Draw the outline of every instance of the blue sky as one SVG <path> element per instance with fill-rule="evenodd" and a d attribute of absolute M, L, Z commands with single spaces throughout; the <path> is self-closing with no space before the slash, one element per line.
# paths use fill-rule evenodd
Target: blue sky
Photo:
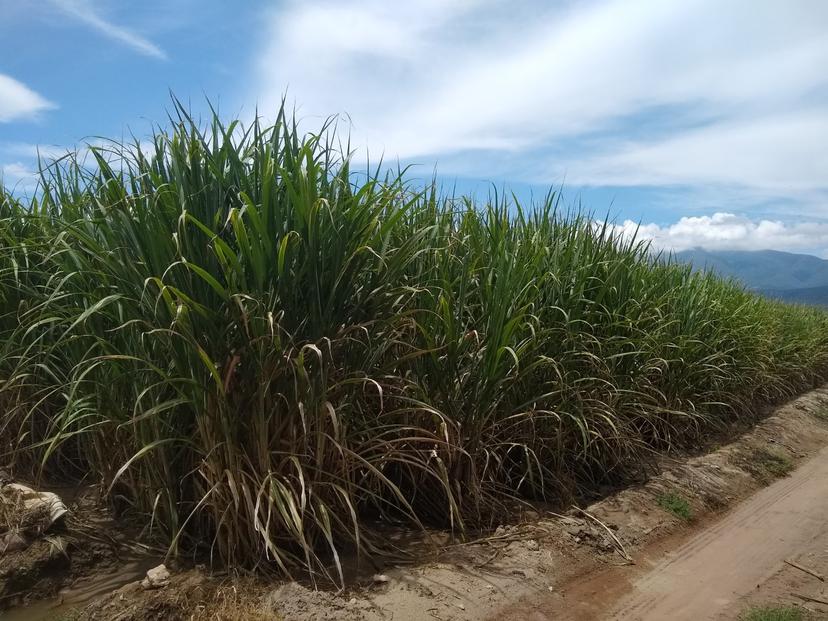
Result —
<path fill-rule="evenodd" d="M 164 122 L 170 90 L 199 112 L 208 96 L 226 116 L 270 115 L 285 92 L 310 130 L 329 114 L 341 114 L 359 152 L 415 164 L 414 173 L 428 179 L 434 170 L 461 190 L 484 194 L 491 183 L 512 187 L 522 198 L 562 184 L 567 201 L 580 201 L 601 216 L 609 212 L 622 228 L 642 222 L 644 234 L 663 247 L 773 248 L 828 256 L 828 2 L 821 0 L 603 0 L 571 1 L 418 0 L 400 3 L 377 0 L 266 2 L 79 0 L 0 0 L 0 169 L 5 184 L 24 194 L 30 185 L 37 149 L 48 155 L 102 136 L 146 135 L 152 122 Z"/>

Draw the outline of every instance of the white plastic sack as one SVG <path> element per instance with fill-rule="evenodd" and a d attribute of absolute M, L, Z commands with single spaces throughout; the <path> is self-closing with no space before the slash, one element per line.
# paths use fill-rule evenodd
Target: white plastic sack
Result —
<path fill-rule="evenodd" d="M 44 530 L 65 516 L 68 510 L 64 503 L 58 495 L 52 492 L 36 491 L 24 485 L 16 483 L 9 483 L 4 487 L 15 491 L 23 501 L 26 512 L 42 511 L 44 514 L 49 516 L 48 522 L 44 528 Z"/>

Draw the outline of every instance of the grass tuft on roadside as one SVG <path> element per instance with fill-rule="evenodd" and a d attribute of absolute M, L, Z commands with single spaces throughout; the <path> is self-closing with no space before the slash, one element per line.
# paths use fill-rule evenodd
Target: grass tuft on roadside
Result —
<path fill-rule="evenodd" d="M 802 610 L 795 606 L 766 606 L 751 608 L 739 617 L 739 621 L 806 621 L 807 618 Z"/>
<path fill-rule="evenodd" d="M 794 468 L 793 462 L 787 457 L 779 453 L 766 450 L 757 451 L 755 459 L 760 468 L 770 475 L 776 478 L 781 478 L 788 475 Z"/>
<path fill-rule="evenodd" d="M 669 492 L 658 497 L 657 501 L 660 507 L 683 521 L 690 521 L 693 517 L 691 507 L 687 499 L 674 492 Z"/>

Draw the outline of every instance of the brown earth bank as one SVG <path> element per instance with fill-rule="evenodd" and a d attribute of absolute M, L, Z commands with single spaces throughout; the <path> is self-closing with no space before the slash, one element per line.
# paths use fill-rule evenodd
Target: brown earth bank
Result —
<path fill-rule="evenodd" d="M 160 563 L 160 556 L 139 551 L 115 537 L 102 538 L 103 524 L 114 527 L 85 496 L 71 504 L 65 522 L 43 533 L 24 550 L 0 552 L 0 608 L 16 604 L 1 617 L 19 621 L 67 619 L 137 620 L 142 619 L 394 619 L 539 619 L 734 619 L 754 605 L 793 605 L 814 618 L 828 618 L 824 577 L 828 572 L 828 410 L 828 388 L 813 390 L 782 406 L 737 439 L 703 455 L 682 458 L 659 457 L 657 473 L 646 482 L 623 490 L 581 509 L 575 507 L 563 514 L 540 510 L 526 513 L 522 524 L 500 526 L 493 534 L 460 544 L 443 543 L 435 553 L 433 546 L 406 544 L 409 558 L 358 578 L 347 589 L 334 593 L 298 583 L 276 583 L 262 578 L 211 574 L 200 568 L 172 569 L 169 577 L 152 584 L 140 581 L 147 569 Z"/>

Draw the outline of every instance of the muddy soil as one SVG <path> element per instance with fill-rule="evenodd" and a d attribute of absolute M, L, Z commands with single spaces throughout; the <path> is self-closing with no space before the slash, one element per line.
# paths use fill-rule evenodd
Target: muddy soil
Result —
<path fill-rule="evenodd" d="M 102 619 L 272 619 L 435 620 L 510 619 L 735 619 L 746 606 L 795 601 L 821 615 L 828 607 L 791 594 L 818 600 L 825 597 L 821 580 L 784 562 L 789 560 L 824 576 L 828 570 L 825 514 L 828 506 L 828 391 L 825 387 L 806 394 L 780 408 L 738 439 L 706 454 L 683 459 L 661 458 L 659 473 L 645 483 L 621 491 L 591 505 L 562 514 L 539 512 L 520 525 L 503 526 L 480 540 L 441 547 L 437 553 L 425 550 L 417 562 L 385 566 L 379 575 L 358 580 L 343 592 L 316 591 L 298 583 L 275 583 L 260 579 L 210 575 L 198 570 L 174 572 L 168 586 L 145 590 L 137 579 L 70 613 L 65 607 L 57 609 L 65 618 Z M 61 587 L 35 581 L 23 600 Z M 18 609 L 16 619 L 33 621 L 44 616 L 19 616 L 25 609 Z M 0 573 L 0 590 L 14 591 Z"/>
<path fill-rule="evenodd" d="M 122 522 L 116 522 L 100 500 L 99 490 L 93 487 L 80 488 L 53 488 L 49 490 L 64 500 L 68 509 L 66 515 L 53 524 L 26 524 L 38 519 L 20 512 L 20 507 L 10 507 L 14 500 L 6 495 L 0 496 L 0 503 L 5 503 L 0 514 L 0 533 L 6 533 L 13 546 L 0 546 L 0 619 L 53 619 L 56 607 L 82 604 L 108 593 L 113 589 L 143 576 L 147 569 L 158 562 L 158 553 L 131 542 L 137 530 Z"/>

